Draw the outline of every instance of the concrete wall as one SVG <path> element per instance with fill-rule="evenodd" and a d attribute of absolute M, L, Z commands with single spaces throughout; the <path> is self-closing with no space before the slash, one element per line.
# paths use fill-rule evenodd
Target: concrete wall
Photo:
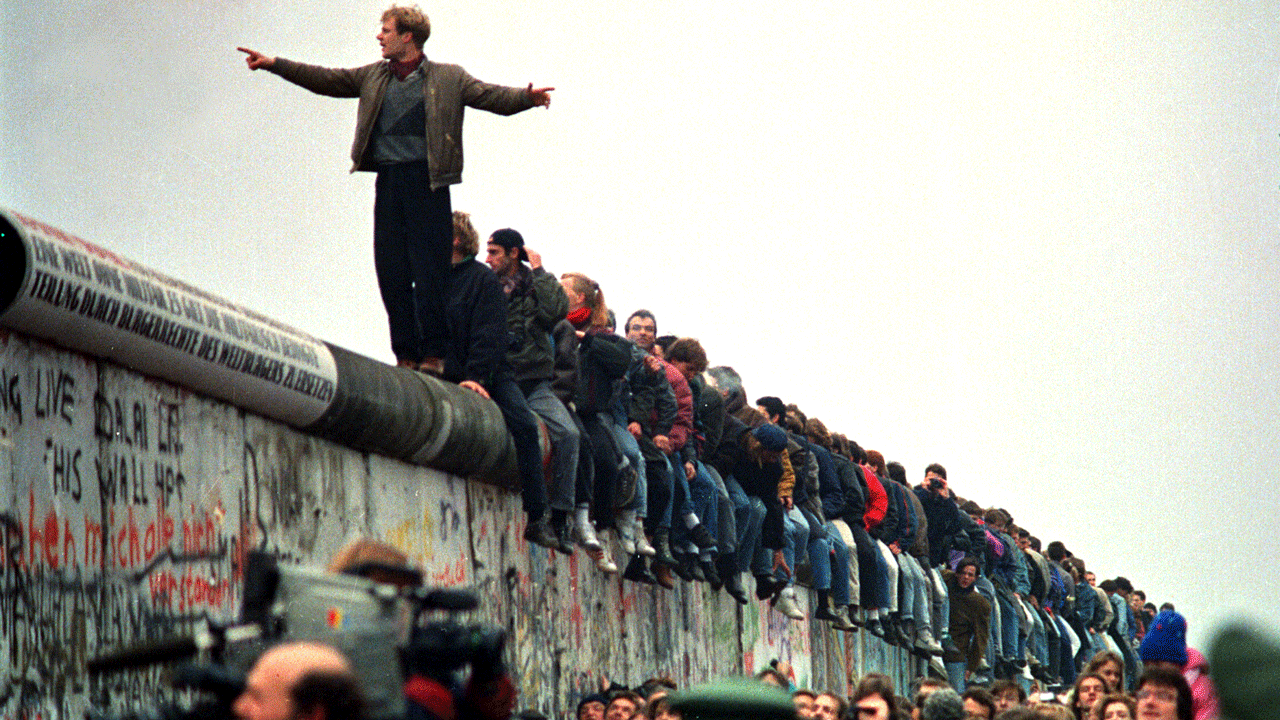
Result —
<path fill-rule="evenodd" d="M 84 671 L 85 660 L 113 647 L 182 632 L 199 618 L 233 619 L 239 607 L 243 553 L 265 548 L 302 563 L 321 565 L 350 537 L 362 533 L 390 541 L 408 553 L 437 585 L 476 587 L 483 600 L 476 619 L 504 626 L 509 632 L 508 658 L 520 692 L 520 706 L 560 714 L 604 674 L 630 685 L 658 673 L 689 683 L 757 670 L 774 657 L 791 661 L 801 686 L 844 689 L 848 678 L 874 669 L 905 683 L 914 670 L 910 658 L 867 635 L 835 633 L 825 623 L 793 622 L 757 603 L 743 608 L 704 585 L 683 585 L 670 592 L 606 578 L 580 553 L 568 558 L 524 543 L 519 497 L 507 490 L 352 450 L 130 371 L 0 329 L 0 526 L 0 718 L 80 718 L 87 708 L 146 707 L 163 694 L 159 668 L 91 678 Z"/>

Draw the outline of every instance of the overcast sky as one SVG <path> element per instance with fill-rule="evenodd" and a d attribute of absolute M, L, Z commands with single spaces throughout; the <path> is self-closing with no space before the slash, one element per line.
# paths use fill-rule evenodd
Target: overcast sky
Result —
<path fill-rule="evenodd" d="M 467 113 L 464 184 L 453 187 L 453 207 L 471 212 L 482 236 L 507 225 L 519 229 L 553 272 L 581 271 L 598 280 L 621 317 L 642 306 L 656 312 L 660 332 L 699 337 L 715 363 L 740 370 L 751 398 L 773 393 L 906 467 L 915 483 L 928 462 L 943 462 L 958 493 L 1007 510 L 1045 542 L 1059 538 L 1103 577 L 1125 574 L 1155 602 L 1172 600 L 1188 617 L 1192 642 L 1203 646 L 1220 621 L 1249 615 L 1280 624 L 1272 575 L 1280 539 L 1277 469 L 1280 139 L 1280 11 L 1273 3 L 1016 2 L 800 3 L 800 9 L 725 2 L 641 3 L 448 1 L 425 5 L 435 28 L 425 51 L 492 83 L 555 85 L 552 106 L 508 118 Z M 347 173 L 356 102 L 317 97 L 264 72 L 248 73 L 236 45 L 322 65 L 353 66 L 375 61 L 381 2 L 180 0 L 176 3 L 30 1 L 0 7 L 0 203 L 335 343 L 382 360 L 392 360 L 372 265 L 372 175 Z"/>

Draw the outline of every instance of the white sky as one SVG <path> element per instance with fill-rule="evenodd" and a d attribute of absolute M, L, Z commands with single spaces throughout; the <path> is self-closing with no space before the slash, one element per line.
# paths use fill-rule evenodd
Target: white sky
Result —
<path fill-rule="evenodd" d="M 504 225 L 519 229 L 553 272 L 582 271 L 598 280 L 622 318 L 640 306 L 656 312 L 661 332 L 700 337 L 715 364 L 735 365 L 753 398 L 773 393 L 904 465 L 915 482 L 929 461 L 944 462 L 959 493 L 1006 509 L 1044 541 L 1061 539 L 1103 577 L 1125 574 L 1154 601 L 1173 600 L 1188 617 L 1192 643 L 1205 646 L 1213 626 L 1236 616 L 1280 623 L 1270 565 L 1280 545 L 1276 484 L 1280 171 L 1278 7 L 1270 3 L 1009 2 L 805 3 L 798 9 L 723 2 L 609 3 L 469 0 L 425 4 L 435 26 L 426 52 L 494 83 L 555 85 L 553 107 L 508 118 L 468 113 L 464 184 L 453 189 L 454 207 L 471 212 L 483 236 Z M 246 72 L 236 44 L 317 64 L 348 67 L 376 60 L 379 2 L 66 2 L 35 0 L 0 7 L 0 202 L 349 349 L 391 360 L 371 259 L 372 176 L 347 174 L 356 102 L 316 97 L 264 72 Z"/>

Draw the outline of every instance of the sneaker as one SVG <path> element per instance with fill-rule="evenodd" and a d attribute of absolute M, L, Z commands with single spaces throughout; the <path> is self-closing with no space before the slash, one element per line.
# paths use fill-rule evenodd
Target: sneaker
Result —
<path fill-rule="evenodd" d="M 805 620 L 805 613 L 800 609 L 796 592 L 794 587 L 788 586 L 781 591 L 777 597 L 774 609 L 786 616 L 792 619 L 799 620 Z"/>
<path fill-rule="evenodd" d="M 602 545 L 597 536 L 590 520 L 588 508 L 580 507 L 576 509 L 572 536 L 574 541 L 590 553 L 601 550 Z"/>
<path fill-rule="evenodd" d="M 835 629 L 847 632 L 858 632 L 858 627 L 852 623 L 849 617 L 847 608 L 843 606 L 836 606 L 834 610 L 835 620 L 831 623 Z"/>
<path fill-rule="evenodd" d="M 602 548 L 597 550 L 587 550 L 588 555 L 594 559 L 597 568 L 606 574 L 617 574 L 618 568 L 607 549 Z"/>
<path fill-rule="evenodd" d="M 879 618 L 873 615 L 873 616 L 866 620 L 864 625 L 868 632 L 881 639 L 885 639 L 885 631 L 881 624 Z"/>
<path fill-rule="evenodd" d="M 928 664 L 929 671 L 929 675 L 937 679 L 944 680 L 948 679 L 946 668 L 941 659 L 937 657 L 931 657 Z"/>
<path fill-rule="evenodd" d="M 635 533 L 635 520 L 625 517 L 620 512 L 615 521 L 619 545 L 623 553 L 628 556 L 636 553 L 637 549 Z"/>
<path fill-rule="evenodd" d="M 557 550 L 559 543 L 555 533 L 551 528 L 549 521 L 544 517 L 536 521 L 528 523 L 523 536 L 526 541 L 544 547 Z"/>
<path fill-rule="evenodd" d="M 948 634 L 943 637 L 942 643 L 944 654 L 949 654 L 958 655 L 962 654 L 951 638 L 949 634 Z"/>
<path fill-rule="evenodd" d="M 648 541 L 645 534 L 642 519 L 637 518 L 634 525 L 633 535 L 635 539 L 635 552 L 648 557 L 654 557 L 657 551 Z"/>
<path fill-rule="evenodd" d="M 931 628 L 925 626 L 918 629 L 915 642 L 914 647 L 926 653 L 931 656 L 939 656 L 943 655 L 944 651 L 943 647 L 933 638 Z"/>

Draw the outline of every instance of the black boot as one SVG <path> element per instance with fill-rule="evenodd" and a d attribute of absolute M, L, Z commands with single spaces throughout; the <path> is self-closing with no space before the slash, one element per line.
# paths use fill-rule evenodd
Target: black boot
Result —
<path fill-rule="evenodd" d="M 545 516 L 535 521 L 531 520 L 527 525 L 524 535 L 524 539 L 529 542 L 551 549 L 557 548 L 558 542 L 556 535 L 550 524 Z"/>
<path fill-rule="evenodd" d="M 671 566 L 672 571 L 682 580 L 686 582 L 692 581 L 693 577 L 690 571 L 689 555 L 682 553 L 674 556 L 677 562 Z"/>
<path fill-rule="evenodd" d="M 699 562 L 703 574 L 707 582 L 715 592 L 722 589 L 724 585 L 722 578 L 718 574 L 715 564 L 710 560 L 704 559 Z"/>
<path fill-rule="evenodd" d="M 556 535 L 557 541 L 556 550 L 563 554 L 570 555 L 573 553 L 573 546 L 571 529 L 568 523 L 568 515 L 565 511 L 553 510 L 551 514 L 551 523 Z"/>
<path fill-rule="evenodd" d="M 836 620 L 837 616 L 832 610 L 830 599 L 830 594 L 828 590 L 818 590 L 817 608 L 812 615 L 813 618 L 821 620 L 832 621 Z"/>
<path fill-rule="evenodd" d="M 749 602 L 749 598 L 741 583 L 742 574 L 738 571 L 735 558 L 728 555 L 723 555 L 717 558 L 719 574 L 724 584 L 725 591 L 739 603 L 745 605 Z"/>
<path fill-rule="evenodd" d="M 701 569 L 700 564 L 696 555 L 692 553 L 687 553 L 684 558 L 686 569 L 690 576 L 690 579 L 694 582 L 706 582 L 706 578 Z"/>
<path fill-rule="evenodd" d="M 689 536 L 693 543 L 701 549 L 709 549 L 716 546 L 716 540 L 711 534 L 704 524 L 699 523 L 689 530 Z"/>
<path fill-rule="evenodd" d="M 651 585 L 656 584 L 657 580 L 647 567 L 647 560 L 644 556 L 637 553 L 632 555 L 622 577 L 627 580 Z"/>

